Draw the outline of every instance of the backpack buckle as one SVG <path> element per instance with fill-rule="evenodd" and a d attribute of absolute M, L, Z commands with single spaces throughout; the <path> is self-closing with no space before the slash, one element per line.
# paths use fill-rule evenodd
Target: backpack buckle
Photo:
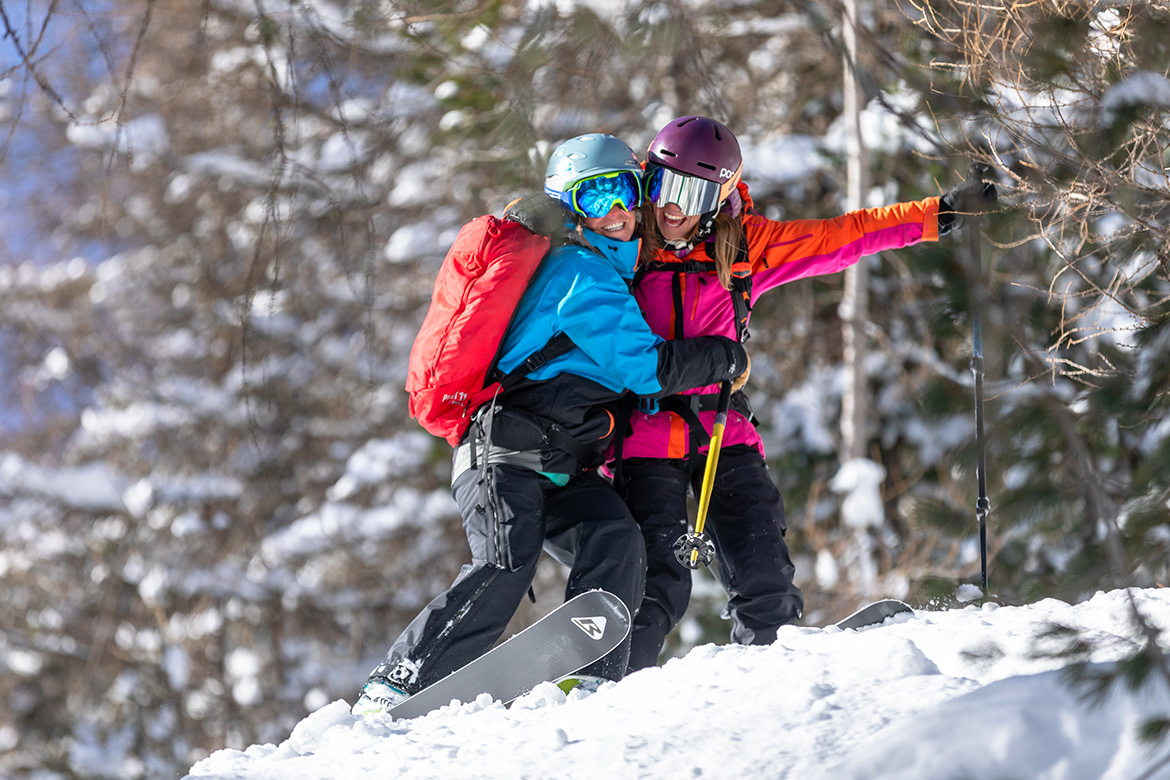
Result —
<path fill-rule="evenodd" d="M 548 358 L 543 353 L 538 351 L 527 358 L 523 364 L 526 370 L 526 373 L 534 371 L 546 364 L 548 362 Z"/>

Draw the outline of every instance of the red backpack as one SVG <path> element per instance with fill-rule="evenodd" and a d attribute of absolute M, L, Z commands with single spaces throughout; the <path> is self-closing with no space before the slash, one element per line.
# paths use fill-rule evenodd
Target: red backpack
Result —
<path fill-rule="evenodd" d="M 441 266 L 434 285 L 430 306 L 410 354 L 406 389 L 409 394 L 409 412 L 429 433 L 446 439 L 453 446 L 457 446 L 478 407 L 534 369 L 571 348 L 573 343 L 561 333 L 505 377 L 496 368 L 502 343 L 517 304 L 550 246 L 550 238 L 532 232 L 516 222 L 487 214 L 463 225 Z"/>

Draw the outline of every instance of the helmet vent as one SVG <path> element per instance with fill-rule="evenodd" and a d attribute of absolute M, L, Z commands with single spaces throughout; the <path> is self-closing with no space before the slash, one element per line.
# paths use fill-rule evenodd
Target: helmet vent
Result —
<path fill-rule="evenodd" d="M 702 161 L 697 161 L 696 164 L 698 166 L 712 171 L 716 171 L 716 166 L 710 164 Z"/>
<path fill-rule="evenodd" d="M 678 157 L 675 153 L 665 149 L 660 149 L 658 153 L 665 156 L 674 157 Z"/>

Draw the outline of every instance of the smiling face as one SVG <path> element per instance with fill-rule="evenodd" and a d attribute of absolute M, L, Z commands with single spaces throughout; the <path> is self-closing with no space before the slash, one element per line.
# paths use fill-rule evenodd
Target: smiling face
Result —
<path fill-rule="evenodd" d="M 602 235 L 608 236 L 620 241 L 629 241 L 633 236 L 636 226 L 636 220 L 633 213 L 624 209 L 620 206 L 614 205 L 606 216 L 595 218 L 584 218 L 585 227 Z"/>
<path fill-rule="evenodd" d="M 693 234 L 700 219 L 700 215 L 686 216 L 678 206 L 672 202 L 663 207 L 656 206 L 653 208 L 656 225 L 659 231 L 667 241 L 684 240 L 688 238 Z"/>

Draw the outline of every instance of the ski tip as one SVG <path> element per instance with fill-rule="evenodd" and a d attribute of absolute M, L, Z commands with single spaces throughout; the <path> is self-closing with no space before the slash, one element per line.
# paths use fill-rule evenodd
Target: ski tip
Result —
<path fill-rule="evenodd" d="M 837 628 L 846 629 L 859 629 L 879 625 L 885 622 L 888 618 L 903 614 L 913 615 L 914 611 L 911 607 L 903 602 L 893 599 L 885 599 L 867 605 L 863 607 L 844 619 L 834 624 Z"/>

